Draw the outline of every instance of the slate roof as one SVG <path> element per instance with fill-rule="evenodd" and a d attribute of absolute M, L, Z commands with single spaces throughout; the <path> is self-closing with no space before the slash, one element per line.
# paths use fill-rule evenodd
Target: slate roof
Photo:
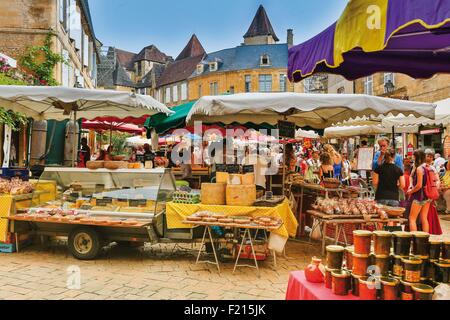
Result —
<path fill-rule="evenodd" d="M 264 7 L 261 4 L 248 30 L 244 36 L 244 38 L 248 38 L 252 37 L 261 36 L 271 35 L 276 42 L 280 41 L 279 40 L 275 33 Z"/>
<path fill-rule="evenodd" d="M 115 48 L 117 49 L 115 49 L 118 61 L 125 69 L 130 70 L 134 70 L 134 59 L 136 55 L 135 53 L 134 53 L 119 49 Z"/>
<path fill-rule="evenodd" d="M 142 78 L 140 82 L 136 83 L 135 87 L 138 88 L 148 88 L 153 86 L 152 79 L 154 74 L 156 83 L 158 83 L 165 69 L 164 65 L 155 64 L 151 71 L 150 71 Z"/>
<path fill-rule="evenodd" d="M 197 64 L 201 62 L 203 58 L 203 54 L 199 56 L 186 58 L 186 59 L 179 60 L 169 64 L 165 69 L 164 72 L 158 82 L 157 87 L 158 87 L 178 82 L 186 80 L 191 76 L 196 69 Z"/>
<path fill-rule="evenodd" d="M 218 70 L 213 72 L 221 72 L 242 70 L 251 69 L 280 68 L 287 68 L 288 62 L 288 44 L 283 44 L 251 45 L 243 45 L 236 47 L 222 50 L 208 54 L 201 62 L 205 64 L 203 73 L 199 75 L 196 74 L 196 70 L 194 70 L 190 78 L 192 78 L 210 73 L 208 63 L 210 62 L 219 61 Z M 270 66 L 260 66 L 260 57 L 265 54 L 269 55 Z"/>
<path fill-rule="evenodd" d="M 194 33 L 188 43 L 176 59 L 176 61 L 186 59 L 186 58 L 198 56 L 203 55 L 206 53 L 202 45 L 195 34 Z"/>
<path fill-rule="evenodd" d="M 171 57 L 168 56 L 161 52 L 156 46 L 152 45 L 151 45 L 142 49 L 139 54 L 135 55 L 134 62 L 145 60 L 156 62 L 163 64 L 167 63 L 166 62 L 171 60 Z"/>

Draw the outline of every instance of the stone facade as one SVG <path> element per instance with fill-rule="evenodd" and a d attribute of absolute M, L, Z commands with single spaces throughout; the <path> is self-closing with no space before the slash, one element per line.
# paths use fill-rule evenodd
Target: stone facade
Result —
<path fill-rule="evenodd" d="M 48 33 L 52 32 L 54 36 L 52 50 L 64 56 L 68 62 L 67 68 L 60 63 L 55 69 L 54 76 L 58 83 L 67 86 L 74 86 L 77 82 L 85 87 L 92 88 L 96 86 L 96 65 L 98 57 L 96 48 L 97 44 L 90 19 L 87 2 L 83 0 L 9 0 L 0 2 L 0 51 L 19 61 L 21 56 L 26 52 L 27 48 L 38 45 L 42 45 Z M 77 30 L 68 28 L 71 23 L 78 25 Z M 74 35 L 78 35 L 76 40 Z"/>

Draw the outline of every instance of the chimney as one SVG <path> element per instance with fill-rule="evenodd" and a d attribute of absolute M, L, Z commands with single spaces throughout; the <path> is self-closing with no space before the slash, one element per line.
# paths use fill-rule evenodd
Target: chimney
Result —
<path fill-rule="evenodd" d="M 287 43 L 289 48 L 293 46 L 294 38 L 293 29 L 288 29 L 287 32 Z"/>

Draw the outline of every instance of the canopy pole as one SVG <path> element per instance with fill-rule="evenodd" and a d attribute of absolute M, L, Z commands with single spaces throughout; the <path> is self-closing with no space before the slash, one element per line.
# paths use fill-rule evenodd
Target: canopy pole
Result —
<path fill-rule="evenodd" d="M 76 167 L 76 161 L 77 161 L 76 157 L 77 153 L 76 140 L 76 130 L 77 132 L 76 123 L 76 114 L 77 112 L 75 108 L 74 111 L 74 119 L 73 134 L 72 138 L 73 146 L 73 155 L 72 167 Z"/>
<path fill-rule="evenodd" d="M 282 186 L 282 195 L 285 196 L 285 188 L 286 170 L 286 144 L 284 144 L 283 151 L 283 164 L 282 162 L 283 168 Z"/>
<path fill-rule="evenodd" d="M 395 126 L 392 126 L 392 131 L 393 147 L 396 154 L 396 146 L 395 131 Z"/>
<path fill-rule="evenodd" d="M 111 121 L 110 126 L 110 133 L 109 142 L 109 146 L 111 146 L 112 142 L 112 128 L 113 126 Z"/>

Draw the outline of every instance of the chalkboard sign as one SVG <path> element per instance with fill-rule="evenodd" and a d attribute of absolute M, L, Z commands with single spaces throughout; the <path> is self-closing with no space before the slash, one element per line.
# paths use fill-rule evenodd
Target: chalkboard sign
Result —
<path fill-rule="evenodd" d="M 145 160 L 144 155 L 136 155 L 136 161 L 139 162 L 143 162 L 141 163 L 145 162 Z"/>
<path fill-rule="evenodd" d="M 216 164 L 216 172 L 227 172 L 226 169 L 226 165 L 224 164 Z"/>
<path fill-rule="evenodd" d="M 130 199 L 129 202 L 129 206 L 132 207 L 139 207 L 146 206 L 147 204 L 147 200 L 145 199 Z"/>
<path fill-rule="evenodd" d="M 230 173 L 231 174 L 238 174 L 240 171 L 240 165 L 234 164 L 229 164 L 231 165 L 226 165 L 226 172 Z"/>
<path fill-rule="evenodd" d="M 144 157 L 144 161 L 150 161 L 154 160 L 155 156 L 154 154 L 145 154 Z"/>
<path fill-rule="evenodd" d="M 252 165 L 245 165 L 244 167 L 243 165 L 243 170 L 242 170 L 244 174 L 247 173 L 254 173 L 254 166 Z"/>
<path fill-rule="evenodd" d="M 278 121 L 278 127 L 277 125 L 279 132 L 279 136 L 283 138 L 295 138 L 295 134 L 296 128 L 295 123 L 286 121 Z"/>
<path fill-rule="evenodd" d="M 128 202 L 128 199 L 124 198 L 121 198 L 117 199 L 117 202 L 126 202 L 124 203 Z"/>
<path fill-rule="evenodd" d="M 96 206 L 103 207 L 107 206 L 108 205 L 112 204 L 112 199 L 110 198 L 104 198 L 102 199 L 96 199 Z"/>

